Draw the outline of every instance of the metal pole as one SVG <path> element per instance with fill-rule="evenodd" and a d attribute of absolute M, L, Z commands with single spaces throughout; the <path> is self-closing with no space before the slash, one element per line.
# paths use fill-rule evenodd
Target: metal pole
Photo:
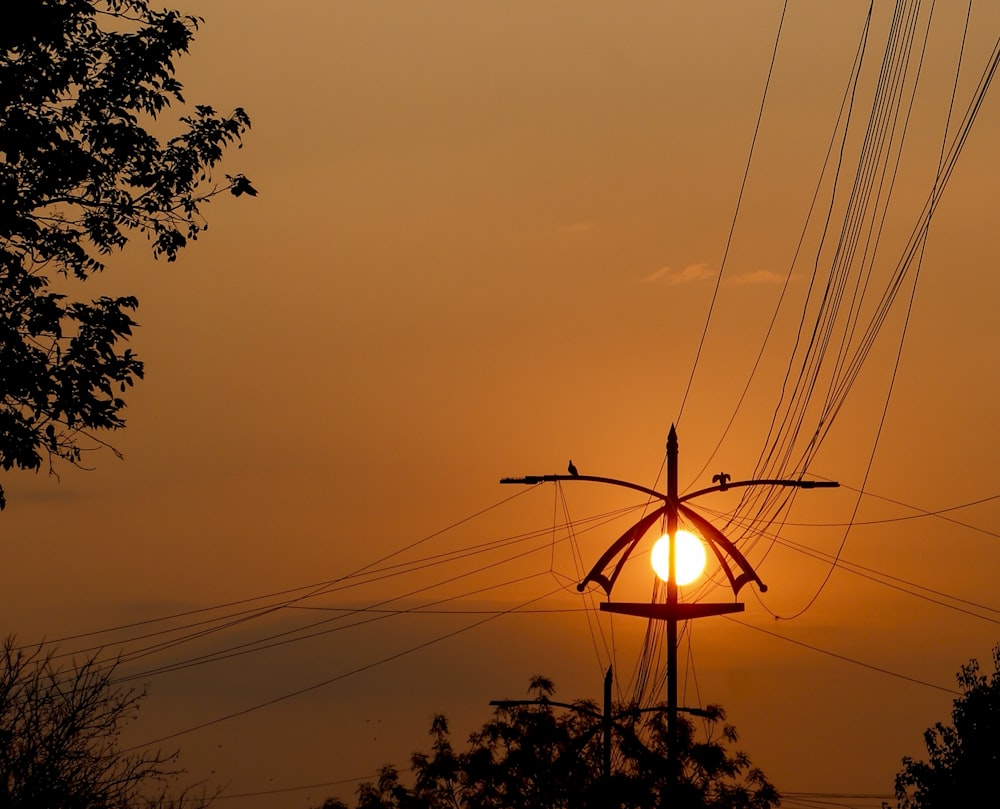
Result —
<path fill-rule="evenodd" d="M 669 778 L 672 785 L 677 783 L 679 775 L 677 669 L 678 622 L 677 615 L 678 595 L 676 569 L 676 547 L 678 515 L 677 509 L 678 499 L 678 442 L 675 427 L 671 425 L 667 441 L 666 483 L 668 508 L 666 513 L 669 544 L 667 595 L 667 700 L 668 762 Z"/>
<path fill-rule="evenodd" d="M 612 739 L 612 689 L 613 671 L 610 665 L 606 673 L 604 684 L 603 741 L 603 778 L 606 799 L 610 796 L 611 763 Z"/>

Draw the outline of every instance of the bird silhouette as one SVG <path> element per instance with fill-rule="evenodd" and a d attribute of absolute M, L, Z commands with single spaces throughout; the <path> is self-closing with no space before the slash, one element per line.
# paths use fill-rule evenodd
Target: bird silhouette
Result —
<path fill-rule="evenodd" d="M 731 478 L 731 475 L 723 472 L 713 476 L 712 481 L 714 483 L 720 483 L 720 489 L 724 491 L 728 488 L 728 482 Z"/>
<path fill-rule="evenodd" d="M 576 467 L 570 459 L 568 466 L 568 471 L 570 475 L 574 477 L 578 477 L 579 473 Z"/>
<path fill-rule="evenodd" d="M 234 196 L 238 197 L 245 193 L 251 196 L 257 196 L 258 192 L 244 175 L 240 174 L 235 176 L 225 175 L 231 184 L 229 190 Z"/>

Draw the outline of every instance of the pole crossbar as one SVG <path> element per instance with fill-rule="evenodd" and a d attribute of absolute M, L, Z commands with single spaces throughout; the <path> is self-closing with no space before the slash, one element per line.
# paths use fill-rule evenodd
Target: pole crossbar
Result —
<path fill-rule="evenodd" d="M 508 477 L 500 479 L 500 484 L 510 484 L 533 485 L 546 482 L 579 481 L 602 483 L 632 489 L 649 495 L 664 502 L 668 502 L 668 496 L 663 492 L 632 482 L 608 477 L 585 475 L 549 474 L 551 475 L 531 475 L 519 477 Z M 678 502 L 684 502 L 710 493 L 727 491 L 734 488 L 763 485 L 772 486 L 794 487 L 806 489 L 821 488 L 838 488 L 840 482 L 799 479 L 748 479 L 739 481 L 730 481 L 694 491 L 676 498 Z"/>

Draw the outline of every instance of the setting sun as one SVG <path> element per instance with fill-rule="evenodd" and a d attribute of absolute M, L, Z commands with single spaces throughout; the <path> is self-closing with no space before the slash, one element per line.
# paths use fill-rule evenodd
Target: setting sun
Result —
<path fill-rule="evenodd" d="M 677 548 L 676 563 L 677 585 L 685 585 L 691 583 L 701 575 L 706 563 L 706 555 L 704 544 L 694 534 L 680 529 L 677 533 Z M 669 581 L 669 539 L 668 535 L 663 535 L 653 546 L 651 557 L 651 564 L 657 576 L 664 581 Z"/>

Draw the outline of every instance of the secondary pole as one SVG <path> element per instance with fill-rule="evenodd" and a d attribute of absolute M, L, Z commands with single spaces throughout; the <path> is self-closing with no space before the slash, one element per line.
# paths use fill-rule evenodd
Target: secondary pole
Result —
<path fill-rule="evenodd" d="M 602 782 L 605 798 L 610 799 L 611 765 L 612 755 L 612 692 L 613 670 L 610 665 L 605 675 L 603 697 L 604 701 L 602 723 L 603 735 L 602 764 L 603 762 Z"/>

